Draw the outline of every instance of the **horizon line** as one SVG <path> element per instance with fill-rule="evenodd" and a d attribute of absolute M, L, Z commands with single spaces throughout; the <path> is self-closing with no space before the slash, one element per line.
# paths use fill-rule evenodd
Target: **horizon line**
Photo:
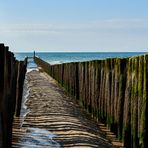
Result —
<path fill-rule="evenodd" d="M 147 53 L 148 51 L 38 51 L 32 50 L 34 51 L 15 51 L 17 52 L 13 51 L 11 52 L 15 53 L 33 53 L 35 51 L 37 53 Z"/>

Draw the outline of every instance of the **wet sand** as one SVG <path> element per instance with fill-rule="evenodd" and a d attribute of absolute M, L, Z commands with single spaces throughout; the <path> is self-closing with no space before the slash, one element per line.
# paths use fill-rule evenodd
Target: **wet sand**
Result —
<path fill-rule="evenodd" d="M 107 140 L 105 135 L 100 128 L 101 128 L 100 124 L 96 122 L 64 91 L 64 89 L 59 86 L 56 81 L 46 74 L 35 70 L 34 71 L 28 72 L 26 76 L 26 82 L 25 86 L 28 91 L 25 95 L 26 100 L 22 101 L 22 108 L 20 117 L 15 117 L 13 127 L 13 138 L 12 143 L 14 148 L 49 148 L 68 147 L 88 148 L 86 147 L 106 148 L 110 148 L 114 146 Z M 104 127 L 102 125 L 102 130 Z"/>

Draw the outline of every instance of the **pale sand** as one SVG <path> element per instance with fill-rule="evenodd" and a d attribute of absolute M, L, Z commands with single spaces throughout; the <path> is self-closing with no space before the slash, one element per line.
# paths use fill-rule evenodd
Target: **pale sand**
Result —
<path fill-rule="evenodd" d="M 122 144 L 116 140 L 115 136 L 105 128 L 103 124 L 100 124 L 94 121 L 72 98 L 65 92 L 63 88 L 60 87 L 55 80 L 53 80 L 50 76 L 45 73 L 33 70 L 35 71 L 28 72 L 26 78 L 28 82 L 28 87 L 30 91 L 26 105 L 29 111 L 25 118 L 21 117 L 19 118 L 15 117 L 13 128 L 13 147 L 28 148 L 36 148 L 41 147 L 39 148 L 62 147 L 76 147 L 81 148 L 81 147 L 85 148 L 89 147 L 104 148 L 108 148 L 113 147 L 111 143 L 106 138 L 112 139 L 115 145 L 121 146 Z M 104 133 L 109 133 L 106 137 Z"/>

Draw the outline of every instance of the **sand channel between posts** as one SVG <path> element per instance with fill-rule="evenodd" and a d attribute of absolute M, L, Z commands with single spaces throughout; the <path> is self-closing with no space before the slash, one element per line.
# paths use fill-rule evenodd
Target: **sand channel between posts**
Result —
<path fill-rule="evenodd" d="M 21 113 L 22 113 L 20 117 L 15 117 L 13 127 L 13 134 L 12 147 L 17 148 L 48 148 L 70 147 L 76 147 L 81 148 L 93 147 L 108 148 L 113 147 L 111 143 L 105 138 L 105 136 L 99 128 L 98 123 L 93 120 L 90 115 L 85 112 L 64 90 L 64 89 L 59 86 L 55 80 L 45 73 L 36 70 L 27 73 L 25 83 L 26 87 L 28 90 L 28 95 L 26 95 L 27 101 L 22 101 L 22 108 Z"/>

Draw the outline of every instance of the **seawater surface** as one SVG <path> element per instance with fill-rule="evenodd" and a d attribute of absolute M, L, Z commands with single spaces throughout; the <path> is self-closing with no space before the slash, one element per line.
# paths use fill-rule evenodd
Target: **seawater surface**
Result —
<path fill-rule="evenodd" d="M 52 65 L 54 64 L 58 64 L 72 62 L 86 61 L 95 60 L 103 59 L 108 58 L 126 58 L 128 57 L 142 55 L 148 53 L 148 52 L 37 52 L 36 55 L 37 56 L 41 58 Z M 16 58 L 19 60 L 23 60 L 26 56 L 31 57 L 33 56 L 33 52 L 27 53 L 28 52 L 24 53 L 15 53 Z"/>

